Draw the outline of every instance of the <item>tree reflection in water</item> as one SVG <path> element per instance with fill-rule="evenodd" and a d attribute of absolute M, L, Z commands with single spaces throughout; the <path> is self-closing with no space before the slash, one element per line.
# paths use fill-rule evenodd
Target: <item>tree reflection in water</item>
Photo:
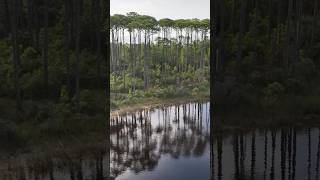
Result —
<path fill-rule="evenodd" d="M 169 155 L 172 159 L 177 160 L 191 157 L 196 158 L 200 157 L 209 152 L 207 147 L 210 141 L 209 136 L 210 131 L 209 127 L 209 103 L 192 103 L 182 105 L 145 110 L 123 116 L 113 117 L 110 122 L 110 147 L 106 147 L 107 143 L 99 140 L 88 144 L 79 143 L 79 146 L 72 146 L 68 147 L 58 144 L 56 148 L 46 151 L 29 154 L 23 154 L 4 160 L 0 160 L 0 180 L 58 180 L 62 179 L 73 180 L 99 180 L 114 179 L 125 171 L 130 170 L 136 173 L 151 171 L 155 170 L 162 155 Z"/>
<path fill-rule="evenodd" d="M 150 171 L 155 172 L 160 165 L 161 159 L 165 157 L 172 158 L 167 163 L 177 162 L 185 159 L 207 157 L 210 138 L 210 130 L 209 103 L 191 103 L 182 105 L 145 110 L 123 116 L 112 117 L 110 124 L 110 157 L 108 153 L 109 149 L 104 142 L 91 144 L 86 146 L 74 147 L 72 151 L 62 146 L 59 151 L 54 151 L 50 153 L 41 152 L 35 155 L 29 156 L 21 155 L 6 161 L 0 160 L 0 180 L 56 180 L 60 179 L 81 180 L 99 180 L 114 179 L 130 171 L 140 175 Z M 287 127 L 289 128 L 255 129 L 248 131 L 234 131 L 230 133 L 212 135 L 210 160 L 211 168 L 211 179 L 235 180 L 286 179 L 290 180 L 301 179 L 319 179 L 320 159 L 320 130 L 316 128 L 309 128 Z M 189 169 L 196 174 L 199 169 Z"/>
<path fill-rule="evenodd" d="M 320 155 L 320 128 L 301 128 L 293 127 L 291 128 L 267 129 L 256 129 L 249 131 L 235 132 L 225 134 L 215 134 L 213 138 L 212 149 L 211 162 L 213 169 L 211 169 L 211 179 L 224 179 L 245 180 L 249 179 L 254 180 L 267 179 L 276 180 L 315 179 L 319 179 Z"/>
<path fill-rule="evenodd" d="M 51 152 L 39 152 L 35 154 L 25 156 L 23 155 L 7 160 L 0 161 L 0 179 L 3 180 L 58 180 L 62 179 L 79 180 L 101 180 L 110 179 L 109 166 L 108 159 L 106 153 L 106 148 L 104 143 L 99 144 L 90 144 L 90 146 L 84 147 L 76 147 L 76 150 L 62 149 L 53 153 Z"/>
<path fill-rule="evenodd" d="M 210 141 L 210 119 L 208 109 L 209 103 L 191 103 L 177 106 L 165 107 L 157 109 L 151 109 L 137 112 L 129 115 L 113 117 L 111 120 L 111 150 L 110 154 L 111 160 L 111 173 L 113 177 L 116 177 L 128 170 L 134 171 L 136 173 L 144 171 L 151 171 L 156 168 L 162 155 L 169 155 L 174 159 L 193 157 L 201 157 L 205 152 L 205 150 Z"/>

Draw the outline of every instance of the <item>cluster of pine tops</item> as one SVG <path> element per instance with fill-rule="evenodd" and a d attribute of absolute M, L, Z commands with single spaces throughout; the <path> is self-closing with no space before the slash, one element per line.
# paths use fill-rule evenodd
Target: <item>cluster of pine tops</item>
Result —
<path fill-rule="evenodd" d="M 205 96 L 209 94 L 210 38 L 210 19 L 205 19 L 201 20 L 197 19 L 172 19 L 166 18 L 158 20 L 153 17 L 146 15 L 141 15 L 134 12 L 130 12 L 125 15 L 116 14 L 111 16 L 110 23 L 110 44 L 111 100 L 111 107 L 115 108 L 122 104 L 127 104 L 136 103 L 145 98 L 158 98 L 163 99 L 175 97 Z"/>
<path fill-rule="evenodd" d="M 243 0 L 239 1 L 235 0 L 218 0 L 213 2 L 213 36 L 212 69 L 214 73 L 212 76 L 214 93 L 216 108 L 225 111 L 234 110 L 242 108 L 248 111 L 248 107 L 256 109 L 261 108 L 265 110 L 273 112 L 277 111 L 296 116 L 298 114 L 302 116 L 320 114 L 320 78 L 319 74 L 320 62 L 320 14 L 319 10 L 320 2 L 316 0 Z"/>

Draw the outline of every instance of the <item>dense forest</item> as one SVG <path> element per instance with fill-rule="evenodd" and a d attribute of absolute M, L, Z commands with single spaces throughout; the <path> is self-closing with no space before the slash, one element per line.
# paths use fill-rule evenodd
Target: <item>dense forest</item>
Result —
<path fill-rule="evenodd" d="M 177 97 L 199 96 L 199 94 L 209 97 L 209 92 L 210 36 L 210 19 L 205 19 L 201 20 L 197 19 L 180 19 L 174 20 L 167 18 L 157 20 L 153 17 L 146 15 L 140 15 L 134 12 L 130 12 L 125 15 L 117 14 L 110 17 L 111 28 L 110 31 L 110 67 L 111 73 L 110 77 L 111 91 L 111 108 L 116 108 L 123 104 L 138 103 L 141 99 L 154 97 L 163 99 Z"/>
<path fill-rule="evenodd" d="M 286 115 L 290 114 L 297 117 L 296 115 L 319 114 L 320 95 L 320 78 L 319 74 L 320 62 L 320 19 L 319 8 L 320 4 L 318 0 L 244 0 L 240 1 L 234 0 L 218 0 L 212 2 L 213 31 L 212 32 L 212 59 L 211 63 L 213 92 L 216 113 L 236 110 L 247 111 L 249 108 L 260 113 L 265 110 L 269 113 L 282 112 Z"/>
<path fill-rule="evenodd" d="M 109 71 L 107 67 L 107 35 L 109 23 L 108 16 L 108 5 L 104 0 L 55 1 L 21 0 L 0 0 L 0 7 L 0 115 L 0 129 L 0 138 L 15 131 L 23 135 L 41 133 L 47 133 L 68 132 L 77 128 L 80 134 L 82 129 L 90 126 L 88 119 L 99 119 L 103 123 L 106 104 L 106 90 L 108 86 Z M 14 136 L 8 135 L 7 141 Z M 86 120 L 88 125 L 83 124 Z M 106 126 L 101 125 L 101 129 Z"/>

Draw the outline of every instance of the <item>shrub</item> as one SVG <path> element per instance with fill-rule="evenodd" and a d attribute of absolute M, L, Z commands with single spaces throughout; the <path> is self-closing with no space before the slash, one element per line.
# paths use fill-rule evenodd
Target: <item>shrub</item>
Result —
<path fill-rule="evenodd" d="M 98 112 L 104 112 L 103 106 L 104 102 L 103 99 L 104 99 L 102 95 L 97 91 L 89 90 L 88 89 L 80 91 L 80 111 L 83 113 L 90 114 L 90 115 L 94 114 Z"/>
<path fill-rule="evenodd" d="M 277 82 L 274 82 L 270 84 L 269 83 L 267 87 L 263 89 L 264 97 L 262 102 L 263 106 L 268 107 L 270 108 L 275 106 L 280 100 L 283 97 L 285 90 L 283 85 Z"/>
<path fill-rule="evenodd" d="M 16 124 L 13 123 L 13 122 L 1 119 L 0 120 L 0 140 L 2 148 L 9 148 L 18 146 L 22 144 L 22 139 L 19 135 L 17 129 Z"/>
<path fill-rule="evenodd" d="M 196 87 L 192 89 L 192 95 L 195 96 L 199 93 L 200 89 L 199 91 L 199 88 Z"/>

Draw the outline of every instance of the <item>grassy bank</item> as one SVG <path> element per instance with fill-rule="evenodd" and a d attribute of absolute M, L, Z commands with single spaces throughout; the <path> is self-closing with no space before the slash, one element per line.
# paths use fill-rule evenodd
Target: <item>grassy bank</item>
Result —
<path fill-rule="evenodd" d="M 143 109 L 153 108 L 178 104 L 181 104 L 196 101 L 210 101 L 210 93 L 208 88 L 206 89 L 193 91 L 181 90 L 185 92 L 180 94 L 178 90 L 167 91 L 166 95 L 159 96 L 153 95 L 150 91 L 133 95 L 133 96 L 126 95 L 126 98 L 111 98 L 111 116 L 119 115 L 124 114 L 128 112 L 132 112 Z"/>
<path fill-rule="evenodd" d="M 144 98 L 139 101 L 139 102 L 123 104 L 117 109 L 114 109 L 110 112 L 112 117 L 113 116 L 114 116 L 137 111 L 143 109 L 157 108 L 158 107 L 174 105 L 197 101 L 209 101 L 210 96 L 200 95 L 195 97 L 193 96 L 188 96 L 173 98 L 168 99 L 152 98 Z"/>

